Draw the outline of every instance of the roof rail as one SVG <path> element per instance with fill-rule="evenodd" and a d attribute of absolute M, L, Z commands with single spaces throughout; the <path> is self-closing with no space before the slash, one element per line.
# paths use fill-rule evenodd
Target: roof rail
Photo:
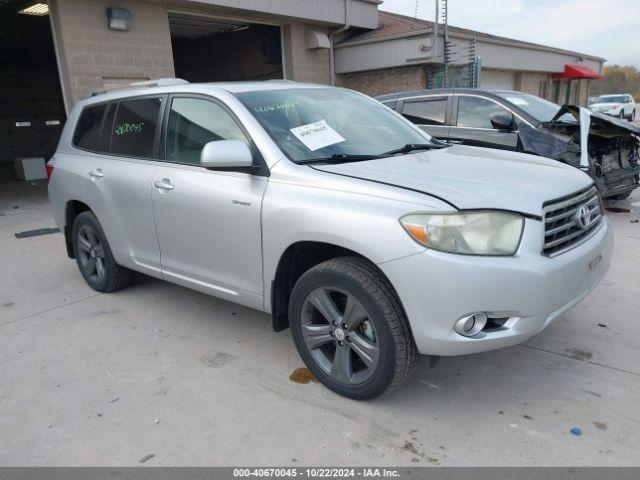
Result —
<path fill-rule="evenodd" d="M 142 87 L 172 86 L 189 84 L 189 82 L 183 79 L 177 78 L 160 78 L 158 79 L 141 81 L 130 83 L 129 85 L 91 91 L 91 92 L 83 98 L 90 98 L 102 94 L 110 92 L 130 89 L 134 89 Z"/>

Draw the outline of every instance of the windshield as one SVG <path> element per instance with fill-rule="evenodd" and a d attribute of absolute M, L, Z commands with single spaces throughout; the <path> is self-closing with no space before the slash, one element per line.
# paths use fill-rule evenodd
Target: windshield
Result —
<path fill-rule="evenodd" d="M 596 99 L 593 103 L 594 104 L 607 103 L 626 103 L 626 99 L 622 96 L 601 96 Z"/>
<path fill-rule="evenodd" d="M 552 102 L 530 94 L 515 92 L 506 92 L 497 94 L 533 117 L 540 122 L 550 122 L 560 109 L 560 106 Z M 561 122 L 576 122 L 575 117 L 569 113 L 565 113 L 557 120 Z"/>
<path fill-rule="evenodd" d="M 363 95 L 345 90 L 330 88 L 298 88 L 260 91 L 236 94 L 237 98 L 246 106 L 289 159 L 298 163 L 337 156 L 378 155 L 411 144 L 423 144 L 431 140 L 427 134 L 417 130 L 380 103 Z"/>

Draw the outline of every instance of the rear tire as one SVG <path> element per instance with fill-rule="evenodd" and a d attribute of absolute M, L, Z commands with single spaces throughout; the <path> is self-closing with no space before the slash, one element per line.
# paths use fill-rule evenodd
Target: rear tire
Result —
<path fill-rule="evenodd" d="M 93 212 L 85 211 L 78 215 L 73 224 L 72 233 L 73 251 L 80 271 L 87 284 L 93 289 L 100 292 L 112 292 L 128 286 L 132 283 L 134 272 L 117 264 L 113 257 L 105 235 L 99 222 Z"/>
<path fill-rule="evenodd" d="M 341 395 L 358 400 L 372 399 L 399 386 L 407 380 L 415 367 L 419 356 L 405 313 L 395 292 L 384 276 L 368 262 L 356 257 L 342 257 L 326 261 L 313 267 L 302 275 L 294 286 L 289 303 L 289 316 L 293 339 L 301 358 L 309 369 L 324 386 Z"/>

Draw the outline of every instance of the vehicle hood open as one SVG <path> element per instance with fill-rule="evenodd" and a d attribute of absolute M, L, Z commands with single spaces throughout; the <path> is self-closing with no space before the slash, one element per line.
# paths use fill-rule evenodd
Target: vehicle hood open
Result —
<path fill-rule="evenodd" d="M 459 145 L 445 148 L 374 160 L 338 164 L 314 165 L 313 168 L 326 172 L 382 183 L 421 192 L 443 200 L 459 209 L 496 209 L 513 211 L 535 216 L 541 216 L 544 202 L 568 195 L 587 187 L 594 182 L 587 175 L 574 168 L 558 162 L 520 153 Z"/>
<path fill-rule="evenodd" d="M 615 128 L 619 134 L 625 132 L 640 135 L 640 127 L 633 124 L 625 120 L 603 114 L 598 112 L 590 111 L 574 105 L 563 105 L 551 121 L 551 124 L 555 122 L 566 113 L 572 113 L 581 123 L 581 110 L 588 112 L 591 120 L 590 125 L 608 129 Z"/>

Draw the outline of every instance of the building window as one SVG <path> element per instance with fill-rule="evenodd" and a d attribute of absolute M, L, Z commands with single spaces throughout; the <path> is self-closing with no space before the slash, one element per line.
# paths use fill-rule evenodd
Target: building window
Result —
<path fill-rule="evenodd" d="M 580 92 L 581 82 L 582 81 L 578 80 L 573 83 L 574 87 L 573 104 L 575 105 L 579 105 L 580 103 Z"/>
<path fill-rule="evenodd" d="M 560 91 L 557 103 L 564 105 L 564 104 L 568 103 L 567 101 L 569 97 L 570 83 L 569 81 L 560 81 Z"/>
<path fill-rule="evenodd" d="M 548 83 L 547 79 L 545 79 L 540 81 L 539 88 L 539 97 L 546 99 L 547 97 L 547 93 Z"/>
<path fill-rule="evenodd" d="M 554 80 L 552 84 L 551 99 L 553 101 L 557 103 L 559 102 L 559 100 L 560 80 Z"/>

